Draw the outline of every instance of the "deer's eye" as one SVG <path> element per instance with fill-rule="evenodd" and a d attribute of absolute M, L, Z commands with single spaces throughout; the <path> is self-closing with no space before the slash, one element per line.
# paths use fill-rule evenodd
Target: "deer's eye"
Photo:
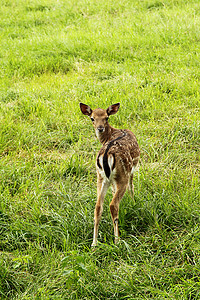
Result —
<path fill-rule="evenodd" d="M 95 119 L 91 117 L 91 121 L 93 122 L 94 120 Z"/>

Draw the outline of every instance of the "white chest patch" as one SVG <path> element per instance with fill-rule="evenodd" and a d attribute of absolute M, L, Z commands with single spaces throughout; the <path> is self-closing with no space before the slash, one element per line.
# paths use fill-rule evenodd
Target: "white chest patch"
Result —
<path fill-rule="evenodd" d="M 100 135 L 98 129 L 96 129 L 95 132 L 98 139 L 100 140 Z"/>

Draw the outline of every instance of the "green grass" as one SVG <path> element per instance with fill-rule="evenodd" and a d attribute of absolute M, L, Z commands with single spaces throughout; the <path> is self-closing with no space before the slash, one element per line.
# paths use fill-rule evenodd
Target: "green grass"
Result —
<path fill-rule="evenodd" d="M 64 1 L 42 0 L 1 0 L 0 37 L 1 41 L 0 54 L 0 219 L 0 299 L 187 299 L 200 299 L 200 182 L 199 178 L 200 118 L 199 106 L 200 54 L 200 9 L 198 0 L 142 0 L 101 1 L 93 0 Z M 90 121 L 80 113 L 79 102 L 87 103 L 93 108 L 99 107 L 106 108 L 112 103 L 121 102 L 120 112 L 109 121 L 117 128 L 129 128 L 136 134 L 141 150 L 140 171 L 134 176 L 135 202 L 126 193 L 120 205 L 120 224 L 121 242 L 117 247 L 113 243 L 113 231 L 109 208 L 109 202 L 112 196 L 111 190 L 106 197 L 99 235 L 99 244 L 94 252 L 90 248 L 93 231 L 93 214 L 96 198 L 96 181 L 95 158 L 100 145 L 96 138 Z"/>

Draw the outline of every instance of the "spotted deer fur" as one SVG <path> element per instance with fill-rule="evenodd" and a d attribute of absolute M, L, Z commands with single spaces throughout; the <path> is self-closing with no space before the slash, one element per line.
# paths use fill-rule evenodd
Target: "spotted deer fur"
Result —
<path fill-rule="evenodd" d="M 80 108 L 83 114 L 88 116 L 91 118 L 97 137 L 103 145 L 98 154 L 96 159 L 97 179 L 97 200 L 94 212 L 94 233 L 92 246 L 96 246 L 97 243 L 98 229 L 103 210 L 103 204 L 106 193 L 110 185 L 112 185 L 113 193 L 113 197 L 110 204 L 110 208 L 114 229 L 115 243 L 118 243 L 119 239 L 118 218 L 120 202 L 128 186 L 132 198 L 134 193 L 133 180 L 133 171 L 137 166 L 139 161 L 140 151 L 135 135 L 129 129 L 122 129 L 124 130 L 113 128 L 108 122 L 109 116 L 117 113 L 121 103 L 110 105 L 107 110 L 99 108 L 92 110 L 87 104 L 80 103 Z"/>

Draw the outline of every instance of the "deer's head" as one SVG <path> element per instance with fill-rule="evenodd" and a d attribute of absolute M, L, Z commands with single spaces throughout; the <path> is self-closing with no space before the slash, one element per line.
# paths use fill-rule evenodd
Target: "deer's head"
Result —
<path fill-rule="evenodd" d="M 94 126 L 97 137 L 99 137 L 100 134 L 104 133 L 109 126 L 108 120 L 110 115 L 116 114 L 119 109 L 120 105 L 120 103 L 114 104 L 108 107 L 106 110 L 99 108 L 92 110 L 88 105 L 81 103 L 80 104 L 80 108 L 83 114 L 89 116 Z"/>

